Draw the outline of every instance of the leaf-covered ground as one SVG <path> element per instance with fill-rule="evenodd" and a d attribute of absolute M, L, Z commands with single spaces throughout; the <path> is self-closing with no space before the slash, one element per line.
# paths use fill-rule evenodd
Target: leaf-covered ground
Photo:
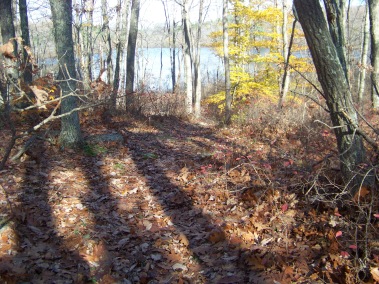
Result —
<path fill-rule="evenodd" d="M 335 141 L 330 133 L 304 133 L 299 130 L 282 130 L 276 125 L 260 127 L 218 128 L 206 123 L 199 124 L 183 121 L 172 117 L 143 120 L 124 119 L 121 115 L 106 124 L 91 118 L 82 124 L 86 135 L 114 133 L 122 135 L 123 141 L 94 142 L 79 152 L 67 150 L 41 142 L 35 150 L 39 154 L 17 163 L 9 162 L 1 174 L 0 283 L 357 283 L 363 280 L 374 283 L 373 277 L 379 263 L 378 222 L 373 218 L 359 219 L 359 213 L 353 216 L 346 206 L 339 208 L 330 195 L 338 183 L 338 165 L 336 157 L 332 155 Z M 3 150 L 10 134 L 2 130 L 0 143 Z M 358 259 L 364 258 L 371 264 L 360 269 Z M 360 210 L 366 212 L 362 195 Z"/>

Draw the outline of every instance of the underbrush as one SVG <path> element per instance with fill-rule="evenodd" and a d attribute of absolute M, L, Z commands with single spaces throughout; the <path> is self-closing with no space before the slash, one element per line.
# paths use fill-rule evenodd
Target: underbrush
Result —
<path fill-rule="evenodd" d="M 216 160 L 220 158 L 224 160 L 217 163 L 218 167 L 224 163 L 224 184 L 234 192 L 238 192 L 242 201 L 249 204 L 253 213 L 264 205 L 266 212 L 259 221 L 270 227 L 275 220 L 286 218 L 288 207 L 295 210 L 288 220 L 283 221 L 288 226 L 281 230 L 277 240 L 287 240 L 292 248 L 294 243 L 305 241 L 307 249 L 313 250 L 311 267 L 308 271 L 308 279 L 321 279 L 327 283 L 358 283 L 378 280 L 376 272 L 379 262 L 379 223 L 378 217 L 379 200 L 376 188 L 363 187 L 352 197 L 347 187 L 343 182 L 339 168 L 337 145 L 328 114 L 320 108 L 310 107 L 306 104 L 289 106 L 277 112 L 276 105 L 258 102 L 239 111 L 234 117 L 234 126 L 220 129 L 221 134 L 232 139 L 234 145 L 233 153 L 222 152 L 215 156 Z M 373 175 L 378 181 L 378 165 L 374 163 L 370 165 L 362 165 L 362 170 Z M 269 197 L 277 190 L 281 200 L 277 206 L 267 205 L 273 200 Z M 281 211 L 276 218 L 272 216 L 275 210 Z M 377 155 L 368 153 L 368 157 Z M 375 121 L 371 114 L 370 119 Z"/>

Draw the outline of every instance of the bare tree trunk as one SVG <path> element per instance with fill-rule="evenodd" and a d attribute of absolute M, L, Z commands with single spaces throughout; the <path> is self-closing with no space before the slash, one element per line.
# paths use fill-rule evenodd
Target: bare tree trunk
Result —
<path fill-rule="evenodd" d="M 126 80 L 127 52 L 124 52 L 127 50 L 129 33 L 130 25 L 130 21 L 129 17 L 130 13 L 131 0 L 125 0 L 125 6 L 122 10 L 121 17 L 122 17 L 122 21 L 121 30 L 125 30 L 125 31 L 122 43 L 121 50 L 121 59 L 122 57 L 120 64 L 120 88 L 124 91 L 125 91 L 126 85 Z"/>
<path fill-rule="evenodd" d="M 329 29 L 330 34 L 337 51 L 340 62 L 343 69 L 348 82 L 349 82 L 348 73 L 348 67 L 346 62 L 345 35 L 346 11 L 346 0 L 324 0 L 327 17 Z"/>
<path fill-rule="evenodd" d="M 371 46 L 371 63 L 373 70 L 371 75 L 372 85 L 372 105 L 375 110 L 379 110 L 379 4 L 378 0 L 368 0 L 370 20 L 370 24 Z"/>
<path fill-rule="evenodd" d="M 133 101 L 134 84 L 135 74 L 135 57 L 137 40 L 138 32 L 138 26 L 140 6 L 140 0 L 132 0 L 130 26 L 128 40 L 127 56 L 126 77 L 126 108 L 129 109 L 132 107 Z"/>
<path fill-rule="evenodd" d="M 75 17 L 73 22 L 73 26 L 74 30 L 73 37 L 75 52 L 79 60 L 77 60 L 76 67 L 78 78 L 76 79 L 80 80 L 84 80 L 84 76 L 82 71 L 82 67 L 84 63 L 83 58 L 83 53 L 81 35 L 81 24 L 82 26 L 81 19 L 81 8 L 80 4 L 77 3 L 77 0 L 73 0 L 73 9 L 75 13 Z"/>
<path fill-rule="evenodd" d="M 12 0 L 0 0 L 0 23 L 1 33 L 3 44 L 7 43 L 10 39 L 15 38 L 15 29 L 12 14 L 13 16 L 12 5 Z M 18 74 L 16 66 L 15 61 L 7 58 L 3 58 L 6 62 L 5 66 L 8 66 L 5 71 L 6 76 L 14 80 L 18 79 Z M 17 43 L 14 39 L 12 42 L 14 51 L 12 56 L 16 57 L 17 53 Z"/>
<path fill-rule="evenodd" d="M 54 34 L 57 56 L 59 59 L 59 70 L 58 79 L 61 80 L 60 86 L 62 91 L 62 96 L 67 96 L 62 99 L 61 108 L 62 114 L 73 111 L 77 106 L 77 98 L 74 93 L 76 86 L 75 77 L 76 79 L 74 48 L 72 33 L 72 1 L 70 0 L 63 1 L 59 0 L 50 0 L 54 30 Z M 62 117 L 61 122 L 61 131 L 59 139 L 61 147 L 78 147 L 82 145 L 83 141 L 80 128 L 80 124 L 78 112 L 74 112 L 69 115 Z"/>
<path fill-rule="evenodd" d="M 199 118 L 201 115 L 201 105 L 202 91 L 201 80 L 202 76 L 200 66 L 200 62 L 201 58 L 200 53 L 201 44 L 200 46 L 201 38 L 201 28 L 203 20 L 203 14 L 204 0 L 200 0 L 199 7 L 199 14 L 197 31 L 196 42 L 196 46 L 194 54 L 194 63 L 193 61 L 195 79 L 194 83 L 195 93 L 194 113 L 196 118 Z"/>
<path fill-rule="evenodd" d="M 31 47 L 30 43 L 29 28 L 28 22 L 27 5 L 26 0 L 19 0 L 20 23 L 21 27 L 22 37 L 24 46 Z M 24 48 L 23 53 L 23 65 L 25 66 L 23 70 L 23 78 L 25 83 L 28 84 L 32 82 L 32 65 L 30 61 L 29 60 L 29 56 L 26 50 Z"/>
<path fill-rule="evenodd" d="M 366 71 L 367 67 L 368 52 L 369 42 L 370 30 L 369 9 L 367 5 L 366 8 L 365 19 L 365 23 L 363 27 L 362 39 L 361 60 L 360 58 L 361 69 L 359 74 L 358 87 L 358 102 L 360 106 L 360 108 L 363 108 L 363 96 L 365 88 Z"/>
<path fill-rule="evenodd" d="M 94 0 L 87 0 L 86 5 L 86 12 L 88 12 L 89 17 L 88 15 L 87 34 L 87 43 L 86 41 L 87 48 L 86 52 L 87 58 L 87 72 L 89 81 L 92 81 L 93 75 L 92 69 L 93 61 L 93 32 L 93 27 L 94 23 L 93 20 L 94 4 Z"/>
<path fill-rule="evenodd" d="M 112 60 L 112 48 L 111 35 L 109 25 L 109 20 L 107 2 L 106 0 L 102 0 L 101 2 L 102 18 L 103 24 L 102 29 L 104 33 L 103 36 L 104 41 L 107 46 L 106 51 L 107 51 L 106 66 L 102 67 L 107 70 L 107 79 L 109 84 L 113 83 L 112 82 L 113 71 Z M 116 23 L 116 34 L 117 32 L 117 26 L 120 23 Z"/>
<path fill-rule="evenodd" d="M 176 55 L 175 57 L 176 51 L 176 24 L 175 19 L 173 19 L 172 38 L 172 46 L 170 54 L 171 65 L 171 69 L 172 87 L 172 93 L 175 93 L 176 91 Z"/>
<path fill-rule="evenodd" d="M 176 51 L 176 23 L 174 18 L 173 16 L 172 22 L 172 26 L 171 23 L 170 15 L 169 11 L 168 2 L 167 0 L 161 0 L 164 9 L 166 21 L 166 26 L 168 34 L 169 40 L 170 59 L 171 69 L 171 75 L 172 93 L 175 93 L 176 81 L 176 55 L 175 57 Z"/>
<path fill-rule="evenodd" d="M 118 0 L 117 8 L 117 12 L 116 33 L 116 58 L 114 75 L 113 84 L 113 89 L 111 94 L 110 107 L 111 109 L 115 110 L 117 107 L 117 96 L 119 88 L 120 82 L 120 65 L 121 61 L 122 45 L 123 45 L 120 33 L 121 23 L 122 19 L 121 14 L 122 3 L 121 0 Z"/>
<path fill-rule="evenodd" d="M 288 4 L 287 0 L 283 0 L 283 5 L 282 9 L 283 15 L 283 21 L 281 31 L 283 42 L 282 53 L 284 60 L 284 71 L 280 88 L 279 101 L 278 107 L 281 109 L 286 98 L 288 91 L 290 82 L 290 78 L 289 61 L 291 45 L 289 44 L 287 32 L 288 26 L 289 2 Z M 294 31 L 294 26 L 293 27 L 291 35 L 291 44 L 292 42 Z"/>
<path fill-rule="evenodd" d="M 188 0 L 183 0 L 182 12 L 183 28 L 185 42 L 184 45 L 184 65 L 186 80 L 186 87 L 185 108 L 187 114 L 193 114 L 193 90 L 192 69 L 191 38 L 190 31 L 188 15 Z"/>
<path fill-rule="evenodd" d="M 223 42 L 224 62 L 225 84 L 225 122 L 228 126 L 231 122 L 232 110 L 232 97 L 231 90 L 230 71 L 229 48 L 228 22 L 228 0 L 223 0 L 223 12 L 222 16 L 223 32 Z"/>
<path fill-rule="evenodd" d="M 357 114 L 354 108 L 351 94 L 344 67 L 338 49 L 335 45 L 326 23 L 322 9 L 318 0 L 294 0 L 294 4 L 308 44 L 324 94 L 337 140 L 338 151 L 340 156 L 341 169 L 344 180 L 354 192 L 358 189 L 362 181 L 362 177 L 359 176 L 359 165 L 365 161 L 365 153 L 362 138 L 357 132 L 358 122 Z"/>

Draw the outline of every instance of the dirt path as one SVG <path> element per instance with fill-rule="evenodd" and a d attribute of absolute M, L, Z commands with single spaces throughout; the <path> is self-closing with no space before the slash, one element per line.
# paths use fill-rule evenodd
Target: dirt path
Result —
<path fill-rule="evenodd" d="M 11 165 L 2 172 L 1 184 L 9 196 L 1 198 L 3 220 L 10 214 L 7 205 L 12 204 L 14 217 L 0 229 L 0 280 L 4 283 L 114 283 L 273 283 L 274 279 L 283 283 L 306 280 L 312 273 L 308 262 L 320 254 L 319 248 L 314 248 L 318 236 L 305 238 L 294 235 L 294 229 L 316 221 L 295 210 L 297 202 L 295 195 L 286 192 L 286 186 L 273 179 L 274 162 L 268 165 L 267 155 L 269 151 L 260 144 L 248 145 L 249 139 L 240 141 L 230 133 L 222 133 L 214 129 L 195 125 L 172 118 L 167 118 L 146 122 L 117 120 L 105 127 L 94 123 L 85 127 L 88 134 L 110 133 L 112 129 L 123 135 L 124 142 L 104 142 L 91 145 L 81 153 L 71 151 L 61 152 L 53 148 L 46 149 L 40 165 L 30 161 Z"/>

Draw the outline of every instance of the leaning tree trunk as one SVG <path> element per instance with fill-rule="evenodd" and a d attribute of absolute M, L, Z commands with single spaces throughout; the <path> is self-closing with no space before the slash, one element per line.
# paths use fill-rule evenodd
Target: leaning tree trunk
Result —
<path fill-rule="evenodd" d="M 50 0 L 53 21 L 54 33 L 57 56 L 59 59 L 59 68 L 58 79 L 62 80 L 60 84 L 63 98 L 61 105 L 61 113 L 63 114 L 73 112 L 62 117 L 61 122 L 61 131 L 59 139 L 62 147 L 80 147 L 83 141 L 80 128 L 80 124 L 78 112 L 73 110 L 77 107 L 77 98 L 74 93 L 76 88 L 75 62 L 74 47 L 72 33 L 72 0 L 60 1 L 62 0 Z"/>
<path fill-rule="evenodd" d="M 342 67 L 344 71 L 346 77 L 348 82 L 348 67 L 346 61 L 345 37 L 346 7 L 345 0 L 324 0 L 329 29 L 330 34 L 334 44 Z"/>
<path fill-rule="evenodd" d="M 328 28 L 322 9 L 318 0 L 294 0 L 294 4 L 308 44 L 324 94 L 330 115 L 337 142 L 342 174 L 345 181 L 351 188 L 353 193 L 357 189 L 362 180 L 356 174 L 360 164 L 365 161 L 364 147 L 362 137 L 356 133 L 358 123 L 357 114 L 353 106 L 351 94 L 343 64 L 339 58 L 339 54 L 330 34 Z"/>
<path fill-rule="evenodd" d="M 136 47 L 138 31 L 138 26 L 140 6 L 140 0 L 132 0 L 130 24 L 128 42 L 127 48 L 126 73 L 126 108 L 131 110 L 133 102 L 134 83 L 135 75 L 135 61 Z"/>
<path fill-rule="evenodd" d="M 370 23 L 371 47 L 371 63 L 373 70 L 371 75 L 372 83 L 372 100 L 373 108 L 379 111 L 379 4 L 378 0 L 369 0 L 368 3 L 369 7 Z"/>

